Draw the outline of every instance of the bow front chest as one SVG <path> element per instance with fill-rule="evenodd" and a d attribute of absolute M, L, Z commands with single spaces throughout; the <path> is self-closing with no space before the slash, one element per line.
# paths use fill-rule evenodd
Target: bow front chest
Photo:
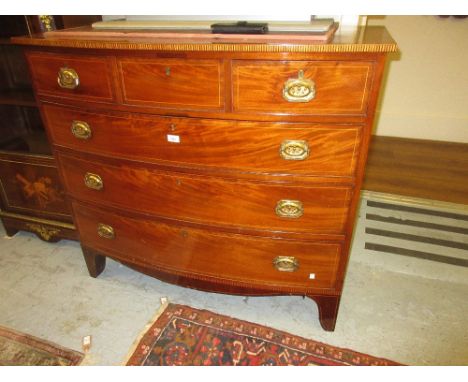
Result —
<path fill-rule="evenodd" d="M 337 35 L 331 43 L 324 44 L 221 41 L 132 37 L 117 39 L 91 32 L 63 37 L 55 35 L 15 39 L 16 43 L 27 45 L 26 54 L 37 98 L 70 203 L 89 273 L 95 278 L 104 269 L 106 257 L 111 257 L 137 270 L 179 285 L 208 291 L 245 295 L 304 295 L 316 300 L 320 322 L 325 330 L 334 330 L 347 263 L 375 109 L 387 52 L 394 51 L 396 46 L 384 29 L 375 27 L 362 30 L 351 38 Z"/>

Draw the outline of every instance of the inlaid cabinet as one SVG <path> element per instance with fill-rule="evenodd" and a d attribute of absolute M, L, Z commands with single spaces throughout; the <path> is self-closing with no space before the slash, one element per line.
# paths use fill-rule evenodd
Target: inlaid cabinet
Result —
<path fill-rule="evenodd" d="M 40 239 L 53 242 L 63 239 L 77 239 L 78 237 L 71 215 L 71 209 L 60 179 L 57 168 L 41 117 L 39 106 L 32 89 L 32 84 L 22 47 L 12 43 L 11 37 L 36 33 L 52 29 L 82 25 L 99 19 L 99 16 L 26 16 L 22 15 L 4 16 L 0 17 L 0 219 L 8 236 L 12 236 L 21 230 L 34 232 Z"/>

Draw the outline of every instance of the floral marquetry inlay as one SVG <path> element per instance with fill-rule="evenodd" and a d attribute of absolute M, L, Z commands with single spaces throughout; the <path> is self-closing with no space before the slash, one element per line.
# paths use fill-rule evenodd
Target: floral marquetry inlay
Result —
<path fill-rule="evenodd" d="M 61 192 L 50 177 L 43 176 L 33 180 L 27 179 L 23 174 L 17 173 L 16 178 L 19 184 L 25 198 L 30 201 L 33 201 L 36 206 L 41 209 L 45 209 L 49 204 L 57 202 L 64 202 L 63 192 Z"/>

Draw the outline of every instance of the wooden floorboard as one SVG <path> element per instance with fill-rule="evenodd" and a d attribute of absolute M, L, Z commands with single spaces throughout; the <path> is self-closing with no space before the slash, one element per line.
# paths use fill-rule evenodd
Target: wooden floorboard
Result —
<path fill-rule="evenodd" d="M 468 204 L 468 144 L 378 136 L 373 136 L 370 148 L 363 189 L 373 191 L 464 204 Z"/>

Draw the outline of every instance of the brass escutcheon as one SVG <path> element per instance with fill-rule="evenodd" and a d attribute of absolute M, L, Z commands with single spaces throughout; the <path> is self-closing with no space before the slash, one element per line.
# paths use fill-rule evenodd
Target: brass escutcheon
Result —
<path fill-rule="evenodd" d="M 278 256 L 273 260 L 273 264 L 276 269 L 281 272 L 292 272 L 296 271 L 299 267 L 299 262 L 295 257 L 291 256 Z"/>
<path fill-rule="evenodd" d="M 80 83 L 78 73 L 74 70 L 75 69 L 63 67 L 65 68 L 60 68 L 57 80 L 60 87 L 67 89 L 74 89 L 78 87 Z"/>
<path fill-rule="evenodd" d="M 284 99 L 289 102 L 308 102 L 315 97 L 315 82 L 309 79 L 304 78 L 304 74 L 302 70 L 299 70 L 297 78 L 291 78 L 286 81 L 283 87 L 283 92 L 282 94 Z"/>
<path fill-rule="evenodd" d="M 93 189 L 97 190 L 101 190 L 103 187 L 103 182 L 100 176 L 96 174 L 90 173 L 89 172 L 85 174 L 84 178 L 84 182 L 87 187 Z"/>
<path fill-rule="evenodd" d="M 302 202 L 295 200 L 290 200 L 284 199 L 279 201 L 278 200 L 275 210 L 277 216 L 287 218 L 298 218 L 302 216 L 304 212 Z"/>
<path fill-rule="evenodd" d="M 46 31 L 51 31 L 55 29 L 55 26 L 54 17 L 50 15 L 39 15 L 39 18 L 41 23 L 45 30 Z"/>
<path fill-rule="evenodd" d="M 73 120 L 72 123 L 71 130 L 73 135 L 77 138 L 86 140 L 90 138 L 91 138 L 92 134 L 91 128 L 90 128 L 89 124 L 83 121 L 75 120 Z"/>
<path fill-rule="evenodd" d="M 99 223 L 97 228 L 97 232 L 100 237 L 107 239 L 114 239 L 115 237 L 114 229 L 110 225 L 102 224 L 104 223 Z"/>
<path fill-rule="evenodd" d="M 307 141 L 303 140 L 284 140 L 280 146 L 280 155 L 283 159 L 288 160 L 302 160 L 306 159 L 309 155 L 309 147 Z"/>

